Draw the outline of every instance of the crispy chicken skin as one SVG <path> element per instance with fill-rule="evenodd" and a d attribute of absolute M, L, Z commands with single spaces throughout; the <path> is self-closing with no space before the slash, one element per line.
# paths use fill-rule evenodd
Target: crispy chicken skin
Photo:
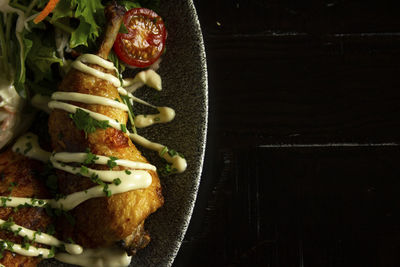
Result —
<path fill-rule="evenodd" d="M 111 245 L 119 240 L 130 253 L 148 243 L 149 238 L 143 230 L 143 221 L 163 204 L 160 181 L 156 172 L 150 171 L 152 178 L 152 182 L 149 188 L 131 191 L 106 197 L 91 199 L 77 206 L 72 212 L 76 222 L 74 226 L 64 223 L 62 225 L 63 237 L 72 237 L 74 241 L 85 247 L 95 247 Z M 49 119 L 49 131 L 51 138 L 52 146 L 55 151 L 82 152 L 89 148 L 92 153 L 102 155 L 143 162 L 147 162 L 126 134 L 113 128 L 108 128 L 104 130 L 98 129 L 86 137 L 83 131 L 77 129 L 67 113 L 61 110 L 53 110 Z M 122 102 L 116 87 L 109 82 L 81 72 L 75 69 L 71 69 L 60 85 L 59 91 L 80 93 L 101 96 L 113 99 L 117 99 Z M 107 7 L 106 14 L 110 22 L 106 30 L 105 37 L 97 55 L 106 59 L 120 27 L 124 11 L 115 6 Z M 90 179 L 58 171 L 59 185 L 64 195 L 87 189 L 95 185 Z M 128 117 L 127 112 L 107 106 L 69 102 L 75 105 L 105 115 L 126 125 Z M 90 168 L 107 169 L 107 166 L 94 165 Z M 106 70 L 96 65 L 90 65 L 94 68 L 106 72 Z M 114 170 L 124 169 L 117 165 Z"/>
<path fill-rule="evenodd" d="M 0 195 L 5 196 L 46 198 L 49 197 L 45 187 L 40 180 L 36 178 L 36 173 L 41 171 L 43 164 L 37 161 L 29 159 L 21 155 L 9 150 L 0 154 L 0 171 L 1 175 L 0 188 Z M 26 207 L 18 209 L 16 212 L 11 208 L 0 207 L 0 218 L 6 220 L 11 217 L 15 223 L 31 230 L 40 230 L 44 233 L 51 222 L 51 219 L 42 208 L 32 208 Z M 39 257 L 28 257 L 13 253 L 7 250 L 3 251 L 3 258 L 0 259 L 0 263 L 7 267 L 22 266 L 27 267 L 36 266 L 42 259 Z M 23 242 L 23 238 L 1 229 L 0 234 L 0 238 L 6 240 L 21 244 Z M 12 183 L 17 184 L 10 191 Z M 35 246 L 40 247 L 44 247 L 36 243 Z"/>

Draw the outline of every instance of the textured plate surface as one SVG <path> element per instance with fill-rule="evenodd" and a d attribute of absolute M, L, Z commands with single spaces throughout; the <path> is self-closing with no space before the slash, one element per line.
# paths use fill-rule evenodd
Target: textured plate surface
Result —
<path fill-rule="evenodd" d="M 198 189 L 203 162 L 207 124 L 207 118 L 208 102 L 206 61 L 202 36 L 196 12 L 192 1 L 170 0 L 161 2 L 161 7 L 159 13 L 164 19 L 168 30 L 167 51 L 163 58 L 159 72 L 163 81 L 163 91 L 159 92 L 145 88 L 140 89 L 136 95 L 158 106 L 169 106 L 175 109 L 176 113 L 175 120 L 168 124 L 156 125 L 147 129 L 139 129 L 139 133 L 154 141 L 159 142 L 184 154 L 188 163 L 188 169 L 182 174 L 165 177 L 160 177 L 162 182 L 165 205 L 146 221 L 146 228 L 150 233 L 152 240 L 148 246 L 142 250 L 133 258 L 131 266 L 170 266 L 176 256 L 190 220 Z M 138 147 L 152 163 L 160 167 L 166 165 L 155 154 Z M 39 266 L 68 266 L 55 261 L 45 261 Z"/>

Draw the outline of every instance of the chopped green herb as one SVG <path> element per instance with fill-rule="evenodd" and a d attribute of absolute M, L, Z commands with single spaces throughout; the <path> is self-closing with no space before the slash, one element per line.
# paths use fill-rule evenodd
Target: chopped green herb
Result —
<path fill-rule="evenodd" d="M 11 227 L 15 224 L 12 217 L 11 217 L 6 220 L 8 221 L 6 221 L 1 225 L 1 229 L 6 230 L 11 230 Z"/>
<path fill-rule="evenodd" d="M 103 191 L 106 195 L 107 197 L 111 197 L 112 193 L 110 189 L 109 191 L 108 184 L 104 184 Z"/>
<path fill-rule="evenodd" d="M 165 145 L 164 147 L 159 154 L 161 156 L 163 156 L 167 151 L 168 153 L 168 149 Z"/>
<path fill-rule="evenodd" d="M 104 182 L 100 179 L 98 175 L 94 173 L 93 172 L 90 178 L 93 182 L 100 185 L 104 185 Z"/>
<path fill-rule="evenodd" d="M 88 148 L 86 151 L 87 155 L 86 158 L 83 163 L 84 165 L 93 164 L 96 162 L 94 161 L 100 158 L 95 155 L 96 154 L 91 153 L 91 152 Z"/>
<path fill-rule="evenodd" d="M 85 133 L 86 138 L 87 134 L 95 132 L 97 128 L 104 129 L 110 127 L 107 120 L 105 121 L 99 121 L 92 118 L 88 112 L 83 111 L 83 110 L 78 108 L 75 113 L 71 114 L 69 114 L 69 117 L 74 121 L 75 125 L 79 130 L 83 130 Z"/>
<path fill-rule="evenodd" d="M 116 165 L 117 167 L 117 163 L 115 161 L 119 159 L 117 158 L 112 156 L 108 157 L 111 159 L 107 161 L 107 166 L 111 169 L 115 167 Z"/>
<path fill-rule="evenodd" d="M 120 178 L 117 178 L 113 180 L 113 183 L 116 185 L 120 185 L 121 183 L 121 182 Z"/>
<path fill-rule="evenodd" d="M 50 253 L 49 251 L 48 257 L 51 258 L 55 256 L 56 251 L 56 247 L 55 246 L 51 246 Z"/>
<path fill-rule="evenodd" d="M 137 133 L 134 121 L 135 116 L 134 116 L 132 104 L 130 100 L 130 97 L 125 95 L 121 95 L 121 97 L 123 101 L 128 108 L 128 114 L 129 120 L 131 124 L 132 131 L 136 134 Z"/>
<path fill-rule="evenodd" d="M 127 170 L 125 170 L 125 173 L 129 175 L 132 173 L 131 171 Z"/>
<path fill-rule="evenodd" d="M 6 240 L 5 239 L 6 246 L 7 244 L 7 249 L 11 251 L 14 251 L 13 247 L 14 245 L 14 243 L 10 241 Z"/>
<path fill-rule="evenodd" d="M 19 233 L 22 229 L 20 226 L 18 229 L 14 231 L 14 235 L 17 236 L 19 235 Z"/>
<path fill-rule="evenodd" d="M 168 149 L 168 154 L 172 157 L 176 156 L 180 156 L 180 157 L 184 158 L 184 155 L 172 149 L 170 149 L 169 151 Z"/>
<path fill-rule="evenodd" d="M 86 166 L 82 165 L 80 169 L 80 173 L 84 174 L 88 174 L 89 172 L 89 170 Z"/>
<path fill-rule="evenodd" d="M 36 238 L 37 235 L 41 235 L 41 231 L 39 230 L 35 232 L 34 231 L 33 240 L 32 238 L 32 243 L 35 242 Z"/>
<path fill-rule="evenodd" d="M 113 100 L 119 102 L 121 101 L 117 98 L 116 98 Z"/>
<path fill-rule="evenodd" d="M 29 152 L 32 148 L 32 143 L 30 142 L 28 142 L 24 145 L 26 145 L 26 148 L 23 152 L 23 154 L 25 154 Z"/>
<path fill-rule="evenodd" d="M 168 176 L 175 173 L 177 170 L 174 168 L 172 168 L 172 165 L 168 163 L 168 164 L 165 165 L 165 167 L 160 169 L 159 171 L 160 175 L 164 176 Z"/>
<path fill-rule="evenodd" d="M 22 237 L 24 238 L 24 240 L 22 244 L 22 248 L 26 250 L 29 250 L 30 246 L 29 240 L 27 236 Z"/>
<path fill-rule="evenodd" d="M 37 200 L 34 196 L 32 199 L 31 197 L 31 201 L 32 205 L 35 205 L 36 202 L 38 202 L 38 198 Z"/>
<path fill-rule="evenodd" d="M 128 132 L 127 131 L 126 125 L 124 124 L 120 124 L 121 131 L 124 133 Z"/>
<path fill-rule="evenodd" d="M 0 199 L 2 207 L 6 207 L 7 206 L 6 202 L 9 201 L 11 201 L 11 198 L 7 197 L 0 197 Z"/>
<path fill-rule="evenodd" d="M 173 157 L 178 154 L 177 153 L 175 150 L 171 149 L 169 151 L 168 149 L 168 154 L 172 157 Z"/>

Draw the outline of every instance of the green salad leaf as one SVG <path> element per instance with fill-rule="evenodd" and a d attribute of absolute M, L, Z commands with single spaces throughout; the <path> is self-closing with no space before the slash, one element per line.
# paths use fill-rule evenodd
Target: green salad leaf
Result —
<path fill-rule="evenodd" d="M 104 7 L 100 0 L 61 0 L 56 7 L 53 13 L 52 20 L 53 21 L 64 18 L 73 19 L 76 19 L 79 23 L 77 28 L 72 32 L 70 42 L 70 47 L 73 48 L 77 47 L 81 45 L 88 46 L 88 42 L 94 42 L 100 34 L 100 30 L 101 26 L 105 24 Z M 74 23 L 73 20 L 70 22 Z"/>
<path fill-rule="evenodd" d="M 49 85 L 55 87 L 54 83 L 60 76 L 60 69 L 65 61 L 64 54 L 65 49 L 75 49 L 80 52 L 95 49 L 96 41 L 101 35 L 106 23 L 104 8 L 108 1 L 94 0 L 60 0 L 55 8 L 45 20 L 37 24 L 32 22 L 32 15 L 37 14 L 46 6 L 49 0 L 15 0 L 9 1 L 5 0 L 2 5 L 7 12 L 0 12 L 0 78 L 12 81 L 19 95 L 25 98 L 29 96 L 27 88 L 37 93 L 39 92 L 47 95 L 51 94 L 52 89 L 45 88 Z M 160 0 L 122 0 L 117 2 L 128 10 L 133 8 L 144 7 L 157 11 Z M 67 40 L 60 45 L 56 40 L 55 28 L 63 33 Z M 124 69 L 115 56 L 111 54 L 110 58 L 117 66 L 121 74 Z M 121 32 L 127 30 L 122 27 Z"/>
<path fill-rule="evenodd" d="M 54 63 L 58 63 L 62 66 L 63 60 L 56 55 L 56 51 L 54 46 L 48 46 L 50 40 L 45 40 L 41 33 L 32 32 L 26 35 L 27 40 L 30 40 L 33 45 L 30 50 L 27 57 L 27 65 L 32 71 L 34 75 L 34 82 L 38 82 L 46 78 L 51 80 L 52 76 L 51 69 L 49 66 Z"/>

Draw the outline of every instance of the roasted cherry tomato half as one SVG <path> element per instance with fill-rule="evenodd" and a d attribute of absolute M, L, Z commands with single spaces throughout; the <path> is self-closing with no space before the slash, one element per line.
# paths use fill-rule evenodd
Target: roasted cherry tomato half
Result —
<path fill-rule="evenodd" d="M 135 8 L 126 12 L 124 16 L 123 22 L 128 32 L 129 33 L 119 33 L 114 44 L 114 50 L 120 59 L 127 64 L 136 67 L 147 67 L 154 63 L 161 55 L 164 50 L 166 37 L 167 35 L 164 23 L 161 17 L 151 10 L 144 8 Z"/>

